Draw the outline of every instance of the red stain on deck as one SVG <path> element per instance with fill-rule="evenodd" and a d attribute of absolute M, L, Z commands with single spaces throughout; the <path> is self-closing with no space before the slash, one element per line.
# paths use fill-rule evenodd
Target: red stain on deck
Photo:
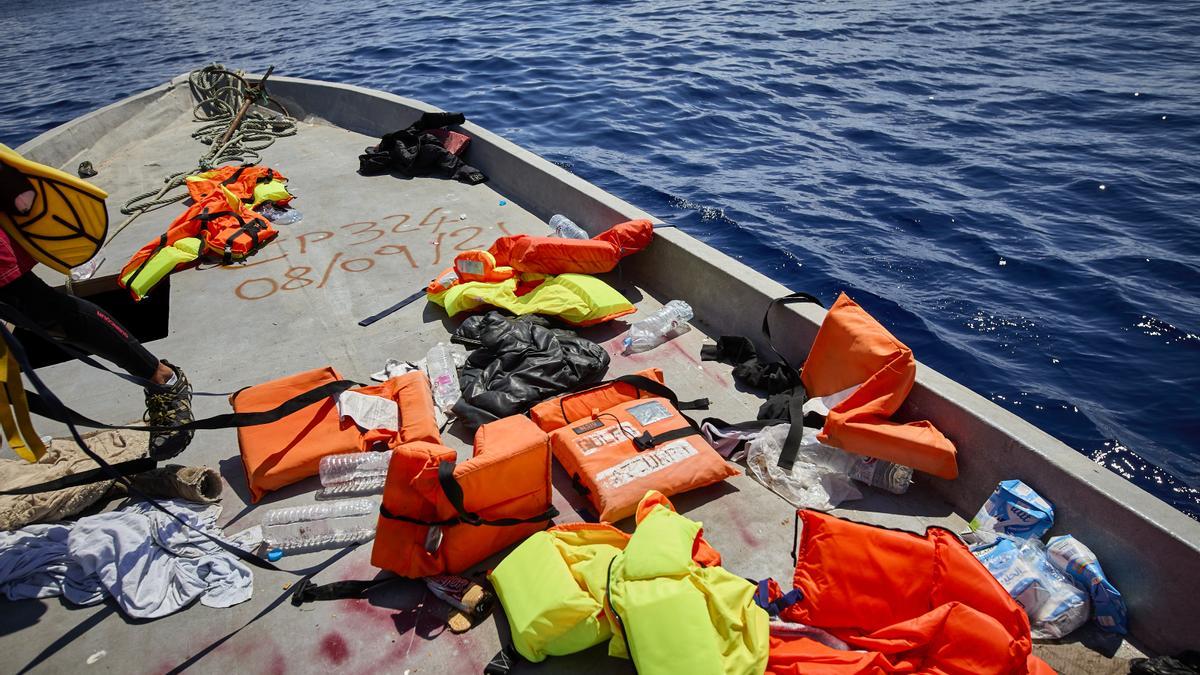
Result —
<path fill-rule="evenodd" d="M 744 543 L 751 549 L 757 549 L 761 542 L 745 527 L 738 524 L 737 530 Z"/>
<path fill-rule="evenodd" d="M 323 657 L 328 661 L 336 665 L 341 664 L 349 658 L 350 652 L 344 637 L 339 632 L 333 632 L 324 636 L 320 643 L 320 651 Z"/>

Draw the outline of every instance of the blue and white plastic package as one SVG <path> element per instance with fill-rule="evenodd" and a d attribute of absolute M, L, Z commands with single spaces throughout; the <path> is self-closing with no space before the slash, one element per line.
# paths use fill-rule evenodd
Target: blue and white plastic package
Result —
<path fill-rule="evenodd" d="M 1107 578 L 1102 569 L 1096 556 L 1090 549 L 1069 534 L 1050 538 L 1047 548 L 1047 552 L 1054 567 L 1073 580 L 1075 584 L 1090 595 L 1094 612 L 1094 620 L 1098 626 L 1107 631 L 1122 634 L 1127 634 L 1127 608 L 1121 595 Z"/>
<path fill-rule="evenodd" d="M 1054 519 L 1054 510 L 1052 504 L 1020 480 L 1005 480 L 1000 483 L 969 524 L 972 531 L 984 533 L 993 532 L 1021 539 L 1039 539 L 1052 527 Z"/>

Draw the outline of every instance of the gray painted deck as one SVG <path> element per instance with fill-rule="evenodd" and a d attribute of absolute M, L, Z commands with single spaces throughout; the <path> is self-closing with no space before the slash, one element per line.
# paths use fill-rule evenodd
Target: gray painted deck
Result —
<path fill-rule="evenodd" d="M 419 302 L 365 329 L 356 322 L 421 287 L 461 250 L 483 247 L 504 233 L 546 233 L 545 217 L 563 210 L 593 232 L 642 212 L 476 127 L 472 160 L 494 179 L 481 187 L 434 179 L 363 178 L 355 173 L 357 154 L 381 132 L 405 126 L 421 104 L 352 88 L 281 78 L 272 90 L 309 115 L 296 137 L 282 139 L 264 153 L 265 163 L 287 175 L 304 217 L 244 266 L 184 271 L 171 278 L 170 335 L 149 345 L 153 352 L 184 367 L 197 390 L 224 392 L 317 366 L 332 365 L 348 377 L 363 381 L 388 358 L 415 359 L 455 327 L 439 308 Z M 479 672 L 498 647 L 498 629 L 506 631 L 502 613 L 465 635 L 440 634 L 439 605 L 416 582 L 402 581 L 376 591 L 371 600 L 316 603 L 297 610 L 286 601 L 291 576 L 256 571 L 254 600 L 226 610 L 197 606 L 153 622 L 130 622 L 109 606 L 69 609 L 57 600 L 6 603 L 0 623 L 0 670 L 11 671 L 165 672 L 185 666 L 196 672 L 323 672 L 333 669 L 400 672 Z M 767 300 L 781 289 L 677 231 L 664 227 L 655 245 L 608 279 L 637 300 L 639 313 L 650 312 L 672 297 L 683 297 L 697 307 L 696 329 L 648 353 L 630 357 L 619 355 L 622 322 L 583 331 L 613 354 L 612 375 L 658 365 L 681 396 L 708 396 L 712 415 L 730 420 L 752 419 L 761 400 L 736 388 L 727 365 L 698 361 L 701 343 L 726 333 L 752 334 Z M 50 132 L 24 147 L 31 156 L 72 170 L 83 159 L 93 161 L 116 223 L 118 205 L 168 173 L 188 167 L 203 151 L 189 136 L 193 127 L 185 88 L 167 86 L 81 119 L 75 126 Z M 680 511 L 701 522 L 728 569 L 751 578 L 790 579 L 793 508 L 749 478 L 742 476 L 673 499 Z M 990 488 L 956 492 L 921 476 L 908 495 L 897 497 L 864 487 L 865 498 L 836 512 L 854 519 L 917 531 L 935 523 L 959 532 Z M 266 508 L 311 502 L 315 478 L 282 490 L 251 508 L 233 430 L 201 432 L 178 462 L 218 466 L 226 484 L 223 519 L 231 533 L 257 523 Z M 141 390 L 98 371 L 67 362 L 40 371 L 69 404 L 93 418 L 119 423 L 141 418 Z M 1138 652 L 1133 646 L 1087 630 L 1064 645 L 1039 645 L 1038 652 L 1065 672 L 1122 672 L 1124 659 Z M 160 233 L 182 207 L 174 206 L 144 216 L 109 244 L 98 276 L 114 274 L 133 251 Z M 347 553 L 318 553 L 285 558 L 281 564 L 295 569 L 327 561 L 316 582 L 374 577 L 367 545 Z M 633 672 L 627 663 L 606 657 L 602 647 L 574 657 L 553 659 L 542 672 Z M 781 312 L 779 334 L 802 354 L 821 315 L 804 308 Z M 1153 516 L 1168 521 L 1158 545 L 1196 549 L 1196 529 L 1148 507 Z M 932 393 L 949 385 L 925 369 L 913 412 L 946 411 L 949 405 Z M 1000 410 L 984 425 L 1009 434 L 1009 453 L 1018 453 L 1029 432 Z M 555 500 L 564 521 L 577 520 L 577 497 L 556 465 Z M 223 397 L 196 397 L 197 416 L 229 411 Z M 460 451 L 469 448 L 469 439 L 452 427 L 445 440 Z M 970 457 L 982 450 L 959 442 L 966 466 L 989 464 Z M 984 485 L 992 474 L 964 472 L 964 480 Z M 1138 587 L 1131 578 L 1113 574 L 1120 588 Z M 1110 568 L 1102 543 L 1085 537 Z M 1173 566 L 1181 572 L 1198 566 L 1195 557 Z M 979 405 L 965 389 L 958 407 Z M 107 655 L 89 667 L 85 659 L 103 649 Z M 45 421 L 41 432 L 59 434 L 63 429 Z M 948 430 L 968 423 L 948 419 Z M 1042 487 L 1054 499 L 1053 484 Z"/>

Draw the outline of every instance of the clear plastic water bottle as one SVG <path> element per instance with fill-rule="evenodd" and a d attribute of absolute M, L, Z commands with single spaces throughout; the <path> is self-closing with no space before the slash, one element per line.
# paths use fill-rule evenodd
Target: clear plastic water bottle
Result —
<path fill-rule="evenodd" d="M 353 453 L 326 456 L 321 459 L 319 470 L 322 488 L 315 496 L 319 500 L 342 499 L 352 497 L 372 495 L 381 493 L 385 485 L 388 468 L 392 453 L 390 449 L 385 451 Z"/>
<path fill-rule="evenodd" d="M 855 456 L 856 460 L 848 472 L 851 478 L 895 494 L 904 494 L 908 489 L 912 481 L 913 468 L 874 458 Z"/>
<path fill-rule="evenodd" d="M 335 500 L 372 496 L 381 494 L 385 488 L 387 479 L 386 475 L 365 477 L 325 486 L 315 494 L 315 499 L 322 501 Z"/>
<path fill-rule="evenodd" d="M 457 400 L 461 397 L 461 391 L 451 345 L 439 342 L 428 353 L 426 359 L 426 371 L 431 383 L 435 403 L 439 409 L 448 414 Z"/>
<path fill-rule="evenodd" d="M 640 352 L 649 350 L 671 338 L 687 332 L 691 328 L 687 323 L 693 316 L 692 308 L 686 303 L 680 300 L 672 300 L 663 307 L 649 316 L 632 324 L 628 335 L 623 342 L 626 352 Z"/>
<path fill-rule="evenodd" d="M 287 225 L 302 221 L 302 214 L 298 209 L 287 207 L 279 207 L 272 203 L 268 202 L 259 207 L 259 213 L 270 221 L 275 225 Z"/>
<path fill-rule="evenodd" d="M 265 513 L 262 521 L 264 538 L 268 549 L 276 549 L 286 552 L 308 551 L 339 547 L 367 541 L 374 537 L 378 514 L 378 507 L 375 501 L 368 499 L 346 499 L 318 504 L 273 509 Z"/>
<path fill-rule="evenodd" d="M 555 231 L 555 236 L 560 238 L 581 239 L 590 239 L 588 233 L 566 217 L 560 214 L 556 214 L 550 218 L 549 226 Z"/>
<path fill-rule="evenodd" d="M 319 474 L 322 485 L 326 487 L 368 477 L 386 476 L 392 454 L 391 450 L 379 452 L 375 451 L 331 455 L 321 458 L 319 466 Z"/>

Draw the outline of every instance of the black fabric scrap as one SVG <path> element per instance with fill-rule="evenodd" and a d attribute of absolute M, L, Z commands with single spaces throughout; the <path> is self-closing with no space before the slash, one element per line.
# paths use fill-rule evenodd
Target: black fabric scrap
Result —
<path fill-rule="evenodd" d="M 359 157 L 359 173 L 363 175 L 375 175 L 395 171 L 410 177 L 433 175 L 457 180 L 470 185 L 486 182 L 487 178 L 483 173 L 467 164 L 459 157 L 445 148 L 440 139 L 428 130 L 463 124 L 465 119 L 464 113 L 426 112 L 413 124 L 407 128 L 383 136 L 378 146 L 366 149 Z"/>
<path fill-rule="evenodd" d="M 753 343 L 749 338 L 741 336 L 721 336 L 715 345 L 702 346 L 700 359 L 716 361 L 736 366 L 731 374 L 739 382 L 753 388 L 765 390 L 769 395 L 791 390 L 800 384 L 799 372 L 782 362 L 767 362 L 760 359 Z"/>
<path fill-rule="evenodd" d="M 549 328 L 545 319 L 533 316 L 512 318 L 495 310 L 469 318 L 455 331 L 454 340 L 473 348 L 459 377 L 463 397 L 453 407 L 454 414 L 470 429 L 510 415 L 523 413 L 538 402 L 581 385 L 601 380 L 609 364 L 609 356 L 601 346 L 568 330 Z"/>

